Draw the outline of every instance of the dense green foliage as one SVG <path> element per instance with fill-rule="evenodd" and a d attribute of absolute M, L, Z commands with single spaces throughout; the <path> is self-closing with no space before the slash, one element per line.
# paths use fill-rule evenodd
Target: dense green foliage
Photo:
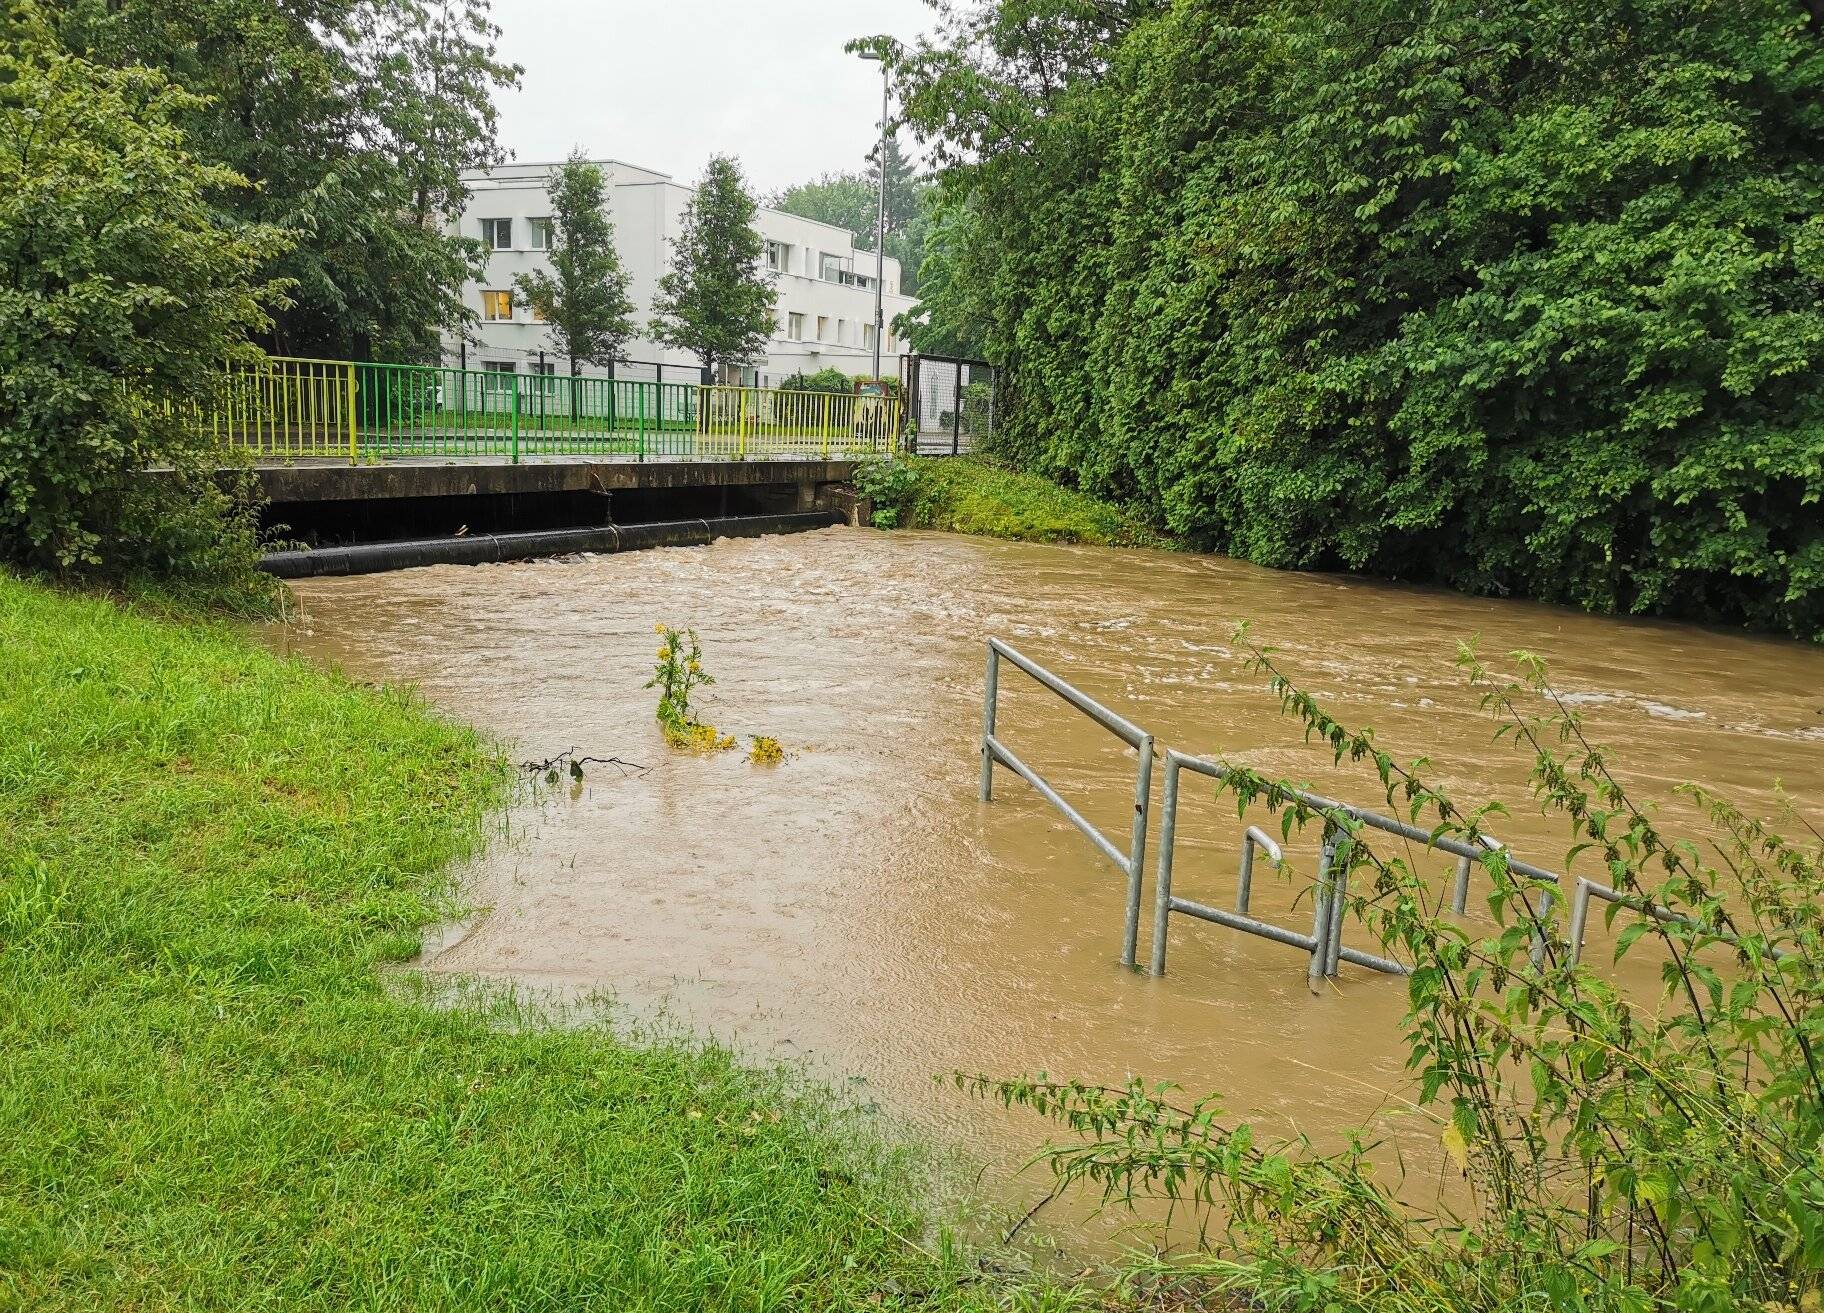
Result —
<path fill-rule="evenodd" d="M 379 968 L 415 953 L 423 926 L 448 915 L 446 863 L 472 850 L 509 783 L 497 754 L 402 692 L 370 690 L 265 653 L 228 630 L 152 622 L 100 601 L 0 578 L 0 1138 L 0 1309 L 35 1310 L 730 1310 L 1044 1307 L 907 1243 L 924 1229 L 907 1204 L 906 1163 L 865 1151 L 845 1115 L 777 1078 L 741 1069 L 721 1050 L 622 1044 L 597 1023 L 546 1027 L 495 994 L 425 997 L 424 977 Z"/>
<path fill-rule="evenodd" d="M 879 212 L 880 148 L 876 145 L 865 172 L 827 173 L 812 181 L 784 189 L 768 203 L 775 209 L 848 229 L 858 249 L 873 251 L 881 216 Z M 901 292 L 914 295 L 919 289 L 931 185 L 903 154 L 895 137 L 887 137 L 886 254 L 901 263 Z"/>
<path fill-rule="evenodd" d="M 776 289 L 760 267 L 765 244 L 754 225 L 758 208 L 734 159 L 719 155 L 712 158 L 684 210 L 678 236 L 672 240 L 672 267 L 660 278 L 650 331 L 655 341 L 693 353 L 712 378 L 718 365 L 742 365 L 760 355 L 773 330 Z"/>
<path fill-rule="evenodd" d="M 1196 0 L 1005 0 L 966 11 L 898 65 L 910 121 L 947 162 L 952 220 L 967 231 L 929 308 L 930 336 L 978 342 L 1011 372 L 1004 446 L 1022 464 L 1127 502 L 1205 544 L 1277 567 L 1345 567 L 1608 609 L 1732 621 L 1824 637 L 1824 104 L 1824 39 L 1814 5 L 1797 0 L 1482 3 L 1309 0 L 1238 4 Z"/>
<path fill-rule="evenodd" d="M 1016 540 L 1122 546 L 1166 546 L 1167 542 L 1123 509 L 1032 474 L 1007 468 L 988 460 L 969 457 L 924 458 L 901 457 L 861 465 L 856 472 L 857 487 L 874 501 L 874 525 L 883 528 L 922 528 Z"/>
<path fill-rule="evenodd" d="M 66 46 L 112 67 L 149 66 L 202 98 L 187 101 L 179 117 L 194 155 L 246 177 L 254 187 L 217 195 L 225 218 L 276 225 L 296 239 L 285 252 L 274 254 L 263 272 L 292 282 L 291 304 L 279 312 L 265 342 L 275 353 L 357 359 L 426 360 L 439 356 L 439 331 L 460 327 L 475 316 L 459 300 L 463 282 L 484 259 L 477 235 L 447 232 L 444 218 L 461 210 L 461 170 L 499 162 L 493 91 L 517 82 L 518 69 L 497 59 L 487 0 L 189 0 L 67 0 L 55 6 Z"/>
<path fill-rule="evenodd" d="M 1427 762 L 1398 763 L 1368 730 L 1341 725 L 1258 650 L 1252 662 L 1332 766 L 1358 766 L 1377 809 L 1480 853 L 1473 888 L 1493 920 L 1451 912 L 1447 860 L 1237 763 L 1220 787 L 1243 816 L 1330 836 L 1352 909 L 1410 972 L 1404 1032 L 1417 1114 L 1431 1116 L 1448 1177 L 1390 1172 L 1373 1127 L 1354 1132 L 1341 1153 L 1271 1141 L 1224 1117 L 1218 1097 L 1179 1107 L 1168 1087 L 977 1079 L 967 1084 L 1056 1118 L 1084 1136 L 1051 1155 L 1063 1178 L 1096 1182 L 1114 1199 L 1153 1194 L 1222 1207 L 1221 1241 L 1178 1269 L 1240 1287 L 1248 1307 L 1316 1313 L 1461 1313 L 1549 1308 L 1582 1312 L 1799 1313 L 1824 1300 L 1824 1068 L 1824 845 L 1812 820 L 1794 809 L 1768 823 L 1698 786 L 1684 785 L 1682 816 L 1627 791 L 1607 750 L 1591 743 L 1534 658 L 1518 653 L 1518 678 L 1495 676 L 1466 648 L 1461 660 L 1504 736 L 1531 760 L 1535 804 L 1564 821 L 1572 844 L 1566 867 L 1616 891 L 1614 960 L 1652 953 L 1665 988 L 1659 1001 L 1618 986 L 1609 952 L 1573 961 L 1564 887 L 1520 872 L 1480 828 L 1505 807 L 1458 804 L 1427 773 Z"/>
<path fill-rule="evenodd" d="M 568 360 L 572 376 L 578 361 L 603 367 L 621 358 L 626 342 L 638 332 L 633 317 L 635 306 L 627 292 L 629 277 L 618 256 L 612 220 L 607 216 L 604 172 L 578 148 L 555 172 L 549 185 L 552 212 L 548 219 L 547 250 L 550 272 L 540 269 L 518 275 L 515 281 L 536 313 L 547 323 L 550 349 Z"/>
<path fill-rule="evenodd" d="M 213 395 L 223 362 L 244 354 L 246 334 L 262 328 L 279 292 L 257 273 L 287 245 L 276 230 L 221 221 L 215 198 L 245 189 L 235 174 L 192 156 L 177 122 L 197 109 L 197 99 L 150 69 L 113 70 L 69 54 L 29 8 L 0 19 L 0 352 L 0 559 L 40 569 L 121 577 L 141 572 L 163 574 L 176 583 L 244 584 L 251 575 L 255 548 L 250 518 L 236 491 L 217 486 L 207 437 L 194 422 L 195 407 Z M 145 466 L 169 467 L 156 478 L 139 474 Z"/>
<path fill-rule="evenodd" d="M 854 391 L 854 381 L 852 377 L 833 367 L 828 367 L 809 373 L 800 372 L 784 377 L 777 386 L 780 390 L 819 392 L 840 395 L 848 395 Z"/>

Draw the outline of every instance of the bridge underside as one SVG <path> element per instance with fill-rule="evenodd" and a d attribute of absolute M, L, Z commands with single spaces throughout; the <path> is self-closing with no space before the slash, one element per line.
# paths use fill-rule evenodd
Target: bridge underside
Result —
<path fill-rule="evenodd" d="M 779 510 L 817 510 L 819 499 L 853 478 L 854 460 L 672 460 L 647 462 L 565 456 L 529 458 L 516 463 L 498 457 L 442 458 L 395 458 L 373 465 L 323 459 L 257 463 L 255 470 L 265 496 L 274 505 L 379 501 L 453 497 L 711 491 L 736 489 L 763 494 L 771 501 L 787 496 L 797 504 Z"/>

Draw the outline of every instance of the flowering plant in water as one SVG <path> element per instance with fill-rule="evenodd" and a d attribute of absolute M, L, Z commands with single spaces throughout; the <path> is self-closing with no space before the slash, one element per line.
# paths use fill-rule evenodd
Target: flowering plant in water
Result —
<path fill-rule="evenodd" d="M 662 623 L 654 626 L 661 639 L 653 676 L 643 687 L 661 690 L 656 714 L 669 744 L 681 748 L 722 749 L 734 746 L 733 738 L 698 720 L 690 704 L 691 693 L 696 688 L 714 684 L 715 680 L 703 667 L 701 645 L 696 631 L 690 628 L 679 630 Z"/>

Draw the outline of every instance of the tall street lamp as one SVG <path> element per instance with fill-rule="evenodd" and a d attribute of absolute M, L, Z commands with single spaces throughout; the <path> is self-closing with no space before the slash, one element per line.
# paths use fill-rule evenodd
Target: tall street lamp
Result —
<path fill-rule="evenodd" d="M 882 53 L 864 51 L 861 58 L 881 62 L 883 80 L 882 87 L 881 138 L 877 160 L 878 182 L 878 206 L 877 217 L 875 299 L 872 372 L 876 381 L 882 377 L 881 355 L 884 336 L 883 292 L 884 288 L 884 246 L 888 177 L 888 153 L 890 88 L 890 68 Z"/>

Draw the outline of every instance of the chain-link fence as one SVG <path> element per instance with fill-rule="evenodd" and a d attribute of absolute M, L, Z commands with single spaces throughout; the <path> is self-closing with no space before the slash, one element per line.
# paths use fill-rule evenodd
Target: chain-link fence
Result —
<path fill-rule="evenodd" d="M 931 355 L 903 356 L 900 376 L 905 379 L 910 421 L 909 450 L 920 455 L 956 455 L 969 453 L 992 436 L 995 420 L 996 370 L 985 362 Z"/>

